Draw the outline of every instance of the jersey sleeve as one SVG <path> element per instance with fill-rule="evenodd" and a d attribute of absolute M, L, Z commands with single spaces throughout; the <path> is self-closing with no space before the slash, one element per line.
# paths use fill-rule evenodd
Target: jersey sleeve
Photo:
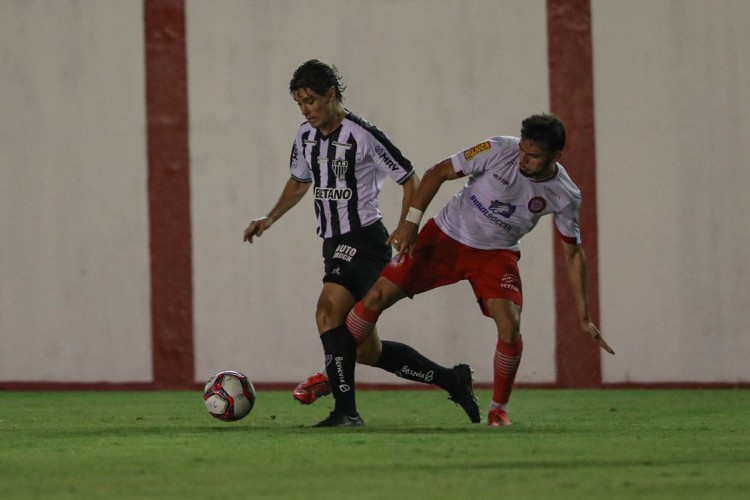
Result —
<path fill-rule="evenodd" d="M 411 162 L 403 156 L 399 149 L 381 132 L 376 129 L 370 131 L 371 133 L 367 150 L 378 169 L 384 172 L 399 184 L 403 184 L 410 177 L 414 174 L 414 168 Z"/>
<path fill-rule="evenodd" d="M 492 137 L 476 145 L 455 154 L 450 158 L 455 172 L 460 176 L 470 175 L 483 172 L 492 166 L 502 162 L 507 155 L 517 153 L 518 147 L 518 141 L 511 137 Z"/>
<path fill-rule="evenodd" d="M 555 226 L 560 237 L 564 242 L 571 244 L 580 244 L 581 240 L 580 225 L 579 218 L 581 203 L 579 196 L 554 215 Z"/>
<path fill-rule="evenodd" d="M 302 146 L 301 134 L 298 132 L 291 149 L 290 160 L 290 169 L 291 177 L 299 182 L 308 183 L 312 181 L 312 175 L 308 163 L 304 157 Z"/>

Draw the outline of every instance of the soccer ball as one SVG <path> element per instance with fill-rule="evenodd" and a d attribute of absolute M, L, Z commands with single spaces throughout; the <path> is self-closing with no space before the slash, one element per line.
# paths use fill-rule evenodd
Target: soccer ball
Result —
<path fill-rule="evenodd" d="M 244 418 L 253 408 L 256 396 L 254 388 L 248 377 L 238 371 L 221 371 L 212 376 L 205 385 L 203 399 L 208 412 L 217 419 L 225 421 L 235 421 Z"/>

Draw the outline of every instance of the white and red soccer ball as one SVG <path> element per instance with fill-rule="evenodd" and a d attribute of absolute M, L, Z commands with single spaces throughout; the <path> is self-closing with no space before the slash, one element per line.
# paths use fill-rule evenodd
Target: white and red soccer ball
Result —
<path fill-rule="evenodd" d="M 219 372 L 212 376 L 205 385 L 203 398 L 207 411 L 215 418 L 225 421 L 237 421 L 248 415 L 254 406 L 256 396 L 254 388 L 248 377 L 239 372 L 230 370 Z"/>

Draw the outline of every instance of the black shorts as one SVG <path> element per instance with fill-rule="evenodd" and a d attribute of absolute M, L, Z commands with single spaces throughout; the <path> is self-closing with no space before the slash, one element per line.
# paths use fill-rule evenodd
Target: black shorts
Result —
<path fill-rule="evenodd" d="M 361 299 L 378 278 L 381 272 L 392 256 L 391 246 L 386 243 L 388 232 L 382 222 L 378 222 L 343 235 L 324 239 L 322 255 L 324 259 L 325 274 L 323 278 L 323 283 L 336 283 L 346 288 L 357 300 Z"/>

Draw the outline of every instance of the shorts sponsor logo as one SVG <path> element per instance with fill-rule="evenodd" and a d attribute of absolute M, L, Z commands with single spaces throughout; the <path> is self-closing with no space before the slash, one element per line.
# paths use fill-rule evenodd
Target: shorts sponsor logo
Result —
<path fill-rule="evenodd" d="M 331 166 L 336 178 L 342 178 L 345 174 L 348 169 L 348 161 L 340 159 L 335 159 L 331 161 Z"/>
<path fill-rule="evenodd" d="M 343 260 L 350 263 L 357 252 L 357 249 L 353 247 L 343 244 L 339 244 L 335 250 L 332 259 L 338 259 Z"/>
<path fill-rule="evenodd" d="M 504 202 L 497 200 L 493 200 L 490 204 L 489 210 L 496 214 L 500 215 L 508 219 L 516 210 L 516 206 L 509 203 Z"/>
<path fill-rule="evenodd" d="M 464 157 L 467 161 L 471 160 L 476 156 L 486 152 L 490 150 L 491 146 L 489 140 L 479 144 L 473 147 L 468 149 L 463 152 Z"/>
<path fill-rule="evenodd" d="M 475 195 L 472 195 L 470 199 L 472 203 L 484 216 L 502 229 L 507 233 L 509 233 L 513 230 L 513 226 L 502 220 L 495 215 L 489 208 L 485 207 L 481 201 L 477 199 Z"/>
<path fill-rule="evenodd" d="M 406 258 L 405 256 L 397 253 L 391 259 L 389 263 L 389 266 L 394 267 L 398 267 L 403 264 Z"/>
<path fill-rule="evenodd" d="M 531 213 L 538 213 L 542 211 L 546 208 L 546 200 L 541 197 L 534 197 L 529 200 L 528 204 L 528 208 Z"/>
<path fill-rule="evenodd" d="M 510 274 L 505 274 L 501 279 L 501 286 L 502 288 L 511 290 L 517 293 L 521 293 L 520 290 L 520 282 L 518 278 L 514 275 Z"/>
<path fill-rule="evenodd" d="M 324 200 L 332 200 L 334 201 L 347 200 L 351 199 L 352 195 L 352 190 L 349 188 L 325 188 L 315 187 L 314 189 L 315 199 Z"/>

